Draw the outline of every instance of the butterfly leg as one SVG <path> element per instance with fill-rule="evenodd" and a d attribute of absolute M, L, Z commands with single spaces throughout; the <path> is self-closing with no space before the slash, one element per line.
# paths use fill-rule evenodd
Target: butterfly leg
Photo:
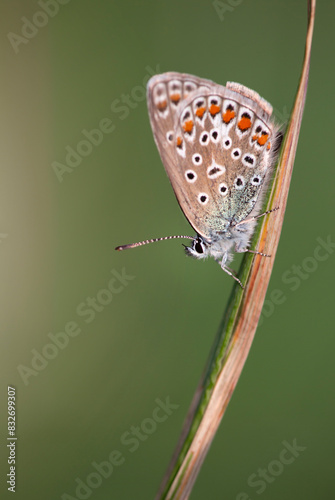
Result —
<path fill-rule="evenodd" d="M 246 252 L 255 254 L 260 255 L 264 257 L 270 257 L 272 256 L 261 252 L 251 250 L 247 248 L 243 248 L 237 244 L 235 246 L 235 251 L 238 253 L 244 253 Z"/>
<path fill-rule="evenodd" d="M 258 219 L 259 218 L 278 210 L 279 208 L 280 207 L 275 207 L 275 208 L 255 216 L 248 219 L 246 219 L 236 224 L 236 226 L 252 222 Z M 248 248 L 244 248 L 237 243 L 236 243 L 235 247 L 235 251 L 238 253 L 242 253 L 246 252 L 260 255 L 264 257 L 270 257 L 272 256 L 261 252 L 250 250 Z"/>
<path fill-rule="evenodd" d="M 224 271 L 239 283 L 243 290 L 244 288 L 240 280 L 234 275 L 234 271 L 229 268 L 225 266 L 225 264 L 227 260 L 227 254 L 225 254 L 220 263 L 220 265 L 223 271 Z"/>
<path fill-rule="evenodd" d="M 279 207 L 274 207 L 276 208 L 267 211 L 258 215 L 252 217 L 248 219 L 246 219 L 242 221 L 237 223 L 234 227 L 244 224 L 252 222 L 266 215 L 276 211 L 279 210 Z"/>
<path fill-rule="evenodd" d="M 246 248 L 245 252 L 251 253 L 263 256 L 264 257 L 271 257 L 271 255 L 260 252 L 247 249 Z"/>
<path fill-rule="evenodd" d="M 247 248 L 242 248 L 237 245 L 235 247 L 235 251 L 238 253 L 244 253 L 246 252 L 255 254 L 260 255 L 264 257 L 271 257 L 271 255 L 263 253 L 258 251 L 254 251 Z"/>

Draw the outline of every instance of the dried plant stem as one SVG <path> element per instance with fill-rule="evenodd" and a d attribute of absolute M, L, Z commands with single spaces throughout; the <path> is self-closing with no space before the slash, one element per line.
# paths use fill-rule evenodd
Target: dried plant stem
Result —
<path fill-rule="evenodd" d="M 268 200 L 267 211 L 279 206 L 281 208 L 275 214 L 267 215 L 254 235 L 252 247 L 266 253 L 265 244 L 271 255 L 271 259 L 252 254 L 246 254 L 242 263 L 240 275 L 245 286 L 245 290 L 235 285 L 214 345 L 208 364 L 190 407 L 178 445 L 155 500 L 172 499 L 184 500 L 188 498 L 200 469 L 238 380 L 249 352 L 260 316 L 272 269 L 283 222 L 305 101 L 307 89 L 315 11 L 315 0 L 310 0 L 305 55 L 300 81 L 295 102 L 285 136 L 276 173 Z"/>

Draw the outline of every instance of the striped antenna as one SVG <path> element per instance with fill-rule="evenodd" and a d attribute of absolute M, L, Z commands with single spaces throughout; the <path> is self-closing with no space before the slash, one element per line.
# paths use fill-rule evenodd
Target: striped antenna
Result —
<path fill-rule="evenodd" d="M 189 239 L 194 240 L 194 237 L 187 236 L 183 235 L 178 235 L 174 236 L 170 236 L 146 240 L 140 242 L 134 243 L 118 246 L 114 250 L 121 251 L 127 249 L 133 248 L 152 243 L 165 240 L 176 239 Z"/>

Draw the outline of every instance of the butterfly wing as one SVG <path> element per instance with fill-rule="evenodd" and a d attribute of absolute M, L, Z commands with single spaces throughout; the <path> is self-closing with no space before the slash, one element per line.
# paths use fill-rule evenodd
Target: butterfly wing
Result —
<path fill-rule="evenodd" d="M 181 178 L 183 174 L 180 165 L 180 157 L 177 155 L 175 147 L 176 141 L 175 129 L 179 115 L 185 101 L 196 91 L 200 89 L 204 91 L 208 90 L 215 84 L 209 80 L 201 79 L 195 76 L 173 72 L 170 72 L 152 77 L 149 81 L 147 87 L 147 101 L 150 121 L 155 141 L 161 157 L 162 161 L 179 203 L 187 218 L 191 208 L 185 214 L 185 203 L 187 203 L 187 197 L 182 185 Z"/>
<path fill-rule="evenodd" d="M 169 73 L 150 80 L 148 92 L 149 113 L 156 142 L 164 165 L 179 203 L 185 215 L 197 233 L 209 242 L 215 240 L 231 226 L 243 221 L 255 210 L 263 188 L 269 176 L 273 155 L 274 126 L 271 120 L 272 107 L 255 92 L 239 84 L 229 83 L 224 87 L 209 81 L 175 73 Z M 176 107 L 173 103 L 172 83 L 179 81 L 184 86 L 189 80 L 195 87 L 186 95 L 182 95 Z"/>

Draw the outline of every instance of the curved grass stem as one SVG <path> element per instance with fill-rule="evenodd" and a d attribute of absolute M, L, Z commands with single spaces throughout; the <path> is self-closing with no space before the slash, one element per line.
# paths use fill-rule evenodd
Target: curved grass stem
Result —
<path fill-rule="evenodd" d="M 272 256 L 270 260 L 249 252 L 245 254 L 239 275 L 246 288 L 243 291 L 237 282 L 234 287 L 217 334 L 207 365 L 192 402 L 175 452 L 155 500 L 177 499 L 182 500 L 189 498 L 190 493 L 241 373 L 252 343 L 260 316 L 271 274 L 278 245 L 284 217 L 306 96 L 308 80 L 316 0 L 310 0 L 308 4 L 309 10 L 305 54 L 298 90 L 283 143 L 276 171 L 267 201 L 266 210 L 273 210 L 276 206 L 281 208 L 274 214 L 265 216 L 255 233 L 251 246 L 263 252 L 266 245 Z"/>

